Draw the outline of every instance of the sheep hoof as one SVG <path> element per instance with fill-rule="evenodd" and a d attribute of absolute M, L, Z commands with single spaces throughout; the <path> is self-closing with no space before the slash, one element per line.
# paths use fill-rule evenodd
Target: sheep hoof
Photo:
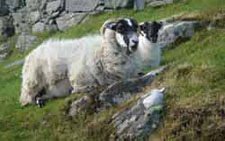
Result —
<path fill-rule="evenodd" d="M 145 75 L 145 73 L 143 72 L 139 72 L 138 75 L 140 77 Z"/>
<path fill-rule="evenodd" d="M 45 105 L 45 104 L 44 100 L 39 97 L 37 97 L 35 102 L 38 107 L 41 108 Z"/>

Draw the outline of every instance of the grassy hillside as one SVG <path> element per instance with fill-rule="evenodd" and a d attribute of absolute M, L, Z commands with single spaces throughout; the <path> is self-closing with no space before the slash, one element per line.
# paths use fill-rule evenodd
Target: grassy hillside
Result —
<path fill-rule="evenodd" d="M 150 137 L 150 139 L 169 140 L 184 140 L 197 139 L 208 140 L 225 138 L 225 126 L 224 122 L 225 116 L 225 61 L 225 25 L 223 20 L 218 23 L 219 28 L 208 31 L 204 30 L 197 32 L 191 40 L 183 43 L 177 43 L 167 48 L 163 53 L 163 64 L 169 64 L 170 66 L 166 72 L 158 76 L 152 87 L 164 86 L 167 88 L 166 92 L 164 117 L 162 125 L 156 133 Z M 45 107 L 41 109 L 35 106 L 31 106 L 22 108 L 18 101 L 20 92 L 21 78 L 21 67 L 19 66 L 8 69 L 4 69 L 5 65 L 13 61 L 24 57 L 28 52 L 22 54 L 13 49 L 10 57 L 0 63 L 0 141 L 21 140 L 98 140 L 107 138 L 107 136 L 113 129 L 107 125 L 107 120 L 117 108 L 106 111 L 102 111 L 100 114 L 96 114 L 85 112 L 76 117 L 70 118 L 66 116 L 64 111 L 69 100 L 79 97 L 81 95 L 73 95 L 66 98 L 49 101 Z M 52 36 L 56 38 L 72 38 L 81 36 L 92 33 L 98 33 L 102 23 L 109 18 L 130 16 L 135 18 L 140 22 L 144 21 L 162 19 L 177 14 L 184 13 L 189 14 L 193 12 L 200 12 L 201 14 L 197 18 L 207 22 L 215 20 L 215 14 L 225 10 L 225 5 L 224 0 L 179 0 L 174 4 L 156 8 L 147 8 L 143 11 L 139 12 L 134 12 L 131 10 L 120 10 L 90 17 L 85 23 L 72 28 L 64 32 L 54 34 L 44 33 L 38 35 L 44 40 Z"/>

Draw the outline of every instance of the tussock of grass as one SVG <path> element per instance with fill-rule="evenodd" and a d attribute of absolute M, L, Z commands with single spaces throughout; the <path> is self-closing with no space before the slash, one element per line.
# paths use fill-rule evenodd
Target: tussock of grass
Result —
<path fill-rule="evenodd" d="M 219 140 L 225 137 L 224 123 L 225 111 L 224 107 L 225 89 L 224 85 L 225 83 L 225 59 L 224 55 L 225 51 L 225 32 L 218 30 L 214 30 L 212 31 L 203 31 L 199 32 L 189 41 L 179 45 L 175 48 L 169 49 L 164 52 L 163 61 L 165 64 L 172 63 L 168 71 L 158 77 L 155 83 L 163 86 L 167 86 L 166 97 L 166 104 L 163 123 L 161 128 L 158 133 L 161 138 L 168 140 L 205 140 L 203 139 L 212 140 Z"/>

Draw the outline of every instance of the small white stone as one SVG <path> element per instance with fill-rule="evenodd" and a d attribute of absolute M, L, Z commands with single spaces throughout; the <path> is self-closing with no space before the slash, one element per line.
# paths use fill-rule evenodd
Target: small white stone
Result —
<path fill-rule="evenodd" d="M 151 92 L 146 95 L 143 101 L 144 107 L 147 109 L 155 105 L 158 105 L 162 103 L 163 99 L 163 93 L 165 89 L 163 87 L 162 89 L 158 90 L 160 89 L 155 89 L 151 91 Z"/>

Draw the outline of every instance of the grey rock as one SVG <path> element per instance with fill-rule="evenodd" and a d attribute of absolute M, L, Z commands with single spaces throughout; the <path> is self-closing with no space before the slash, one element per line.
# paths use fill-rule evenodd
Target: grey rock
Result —
<path fill-rule="evenodd" d="M 151 92 L 146 94 L 146 95 L 142 97 L 129 108 L 123 111 L 121 111 L 115 114 L 112 118 L 112 123 L 115 129 L 115 134 L 114 132 L 111 136 L 120 140 L 143 140 L 147 139 L 147 136 L 151 133 L 157 128 L 160 123 L 161 117 L 161 113 L 163 108 L 162 101 L 159 103 L 155 104 L 150 107 L 146 106 L 144 102 L 147 99 L 152 98 L 152 92 Z"/>
<path fill-rule="evenodd" d="M 85 96 L 81 98 L 72 102 L 70 106 L 68 114 L 70 115 L 68 116 L 73 116 L 78 114 L 81 110 L 85 109 L 86 106 L 88 101 L 88 97 L 86 96 Z"/>
<path fill-rule="evenodd" d="M 56 22 L 59 30 L 65 30 L 69 28 L 82 22 L 86 16 L 88 14 L 83 14 L 83 13 L 81 14 L 69 13 L 67 14 L 66 14 L 56 19 Z"/>
<path fill-rule="evenodd" d="M 156 75 L 164 71 L 165 67 L 162 67 L 158 69 L 150 72 L 143 76 L 136 79 L 133 79 L 116 83 L 111 85 L 99 95 L 99 99 L 102 104 L 103 107 L 108 107 L 117 105 L 122 103 L 130 99 L 130 97 L 135 95 L 139 92 L 143 91 L 143 88 L 151 83 L 154 79 Z"/>
<path fill-rule="evenodd" d="M 22 9 L 16 12 L 17 13 L 12 13 L 13 20 L 13 24 L 15 28 L 15 33 L 20 34 L 18 33 L 25 32 L 29 32 L 30 30 L 30 23 L 29 25 L 27 16 L 28 12 L 26 8 Z"/>
<path fill-rule="evenodd" d="M 65 3 L 65 7 L 66 11 L 71 12 L 88 12 L 92 11 L 97 7 L 100 2 L 100 0 L 66 0 Z"/>
<path fill-rule="evenodd" d="M 56 24 L 55 23 L 51 23 L 50 21 L 50 23 L 45 25 L 45 31 L 49 32 L 53 32 L 58 31 L 58 28 Z"/>
<path fill-rule="evenodd" d="M 23 0 L 5 0 L 5 4 L 7 5 L 10 12 L 15 12 L 16 10 L 21 8 L 25 6 L 25 1 Z"/>
<path fill-rule="evenodd" d="M 156 7 L 164 5 L 171 4 L 173 3 L 173 0 L 146 0 L 146 4 L 147 6 Z"/>
<path fill-rule="evenodd" d="M 36 23 L 34 26 L 33 24 L 32 31 L 33 32 L 43 32 L 45 29 L 45 24 L 41 22 Z"/>
<path fill-rule="evenodd" d="M 8 14 L 9 12 L 8 6 L 6 5 L 5 0 L 1 0 L 0 3 L 0 16 L 4 16 Z"/>
<path fill-rule="evenodd" d="M 17 60 L 3 67 L 6 69 L 7 69 L 11 68 L 15 66 L 19 66 L 24 64 L 24 59 L 19 59 L 21 60 Z"/>
<path fill-rule="evenodd" d="M 144 8 L 145 4 L 145 0 L 134 0 L 134 10 L 136 11 L 145 9 Z"/>
<path fill-rule="evenodd" d="M 28 34 L 30 33 L 23 33 L 25 32 L 21 33 L 18 37 L 15 47 L 17 49 L 21 52 L 23 52 L 32 47 L 39 42 L 39 39 L 35 36 Z"/>
<path fill-rule="evenodd" d="M 195 29 L 195 27 L 197 27 L 198 22 L 192 21 L 174 21 L 176 22 L 166 23 L 164 24 L 162 28 L 159 32 L 159 37 L 158 41 L 160 45 L 161 49 L 162 48 L 171 44 L 178 40 L 176 39 L 183 38 L 191 38 L 193 36 Z"/>
<path fill-rule="evenodd" d="M 61 4 L 63 4 L 62 0 L 58 0 L 56 1 L 48 2 L 46 8 L 46 12 L 49 14 L 51 14 L 59 10 L 62 10 L 63 9 L 63 5 Z"/>
<path fill-rule="evenodd" d="M 6 42 L 0 45 L 0 59 L 4 59 L 5 58 L 9 55 L 11 46 L 10 47 L 10 42 Z"/>
<path fill-rule="evenodd" d="M 105 0 L 105 7 L 108 8 L 116 9 L 121 8 L 133 8 L 134 2 L 134 0 Z"/>
<path fill-rule="evenodd" d="M 14 33 L 14 31 L 13 20 L 11 16 L 3 16 L 5 17 L 0 17 L 0 36 L 7 37 L 9 37 L 13 35 Z"/>
<path fill-rule="evenodd" d="M 38 22 L 39 23 L 34 24 L 32 28 L 32 31 L 33 33 L 38 32 L 45 32 L 43 31 L 52 32 L 59 30 L 57 29 L 57 25 L 53 23 L 55 22 L 50 23 L 52 22 L 48 23 Z"/>
<path fill-rule="evenodd" d="M 48 0 L 26 0 L 26 7 L 27 7 L 29 11 L 33 11 L 42 10 L 46 7 L 47 1 Z"/>
<path fill-rule="evenodd" d="M 95 106 L 95 111 L 100 111 L 101 109 L 109 107 L 118 105 L 123 103 L 127 101 L 133 96 L 137 95 L 138 92 L 142 92 L 144 87 L 148 85 L 153 81 L 155 76 L 163 71 L 164 71 L 165 67 L 163 67 L 161 68 L 150 72 L 143 76 L 136 79 L 124 81 L 122 82 L 118 82 L 114 84 L 113 84 L 107 88 L 102 92 L 99 94 L 93 94 L 97 97 L 94 97 L 94 98 L 95 103 L 99 103 L 99 105 L 92 105 Z M 74 101 L 72 101 L 69 105 L 68 113 L 70 116 L 74 116 L 78 114 L 79 114 L 79 112 L 86 109 L 91 107 L 87 107 L 87 106 L 88 97 L 86 96 Z M 91 97 L 89 94 L 89 98 Z M 93 101 L 93 98 L 91 98 L 92 99 Z"/>
<path fill-rule="evenodd" d="M 41 17 L 41 13 L 38 11 L 34 11 L 30 12 L 29 16 L 28 14 L 29 23 L 33 24 L 39 21 Z"/>

